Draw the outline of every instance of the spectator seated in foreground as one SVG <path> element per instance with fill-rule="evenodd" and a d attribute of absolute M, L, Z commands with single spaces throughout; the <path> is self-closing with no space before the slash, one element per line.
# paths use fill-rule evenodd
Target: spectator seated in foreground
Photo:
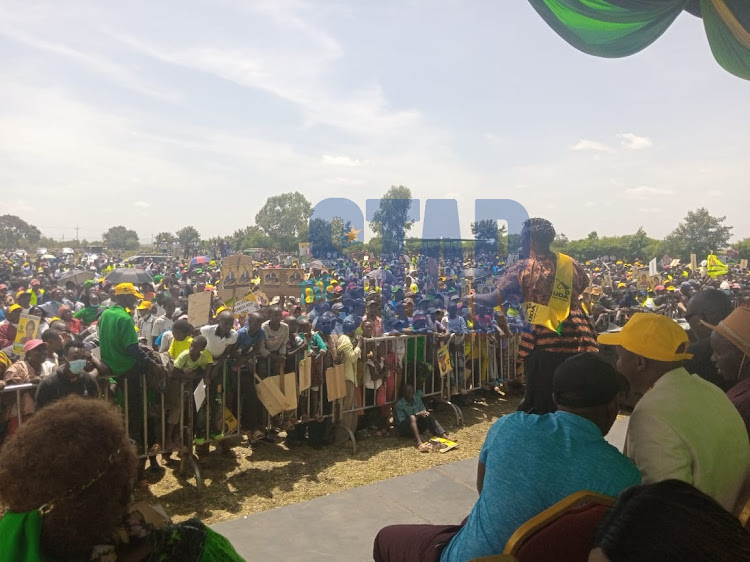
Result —
<path fill-rule="evenodd" d="M 6 561 L 147 560 L 178 560 L 182 562 L 237 561 L 242 560 L 228 541 L 195 519 L 131 536 L 127 543 L 117 543 L 113 538 L 118 527 L 124 526 L 137 469 L 136 452 L 125 432 L 121 417 L 113 407 L 103 401 L 67 396 L 43 408 L 17 431 L 4 445 L 0 457 L 0 504 L 9 509 L 0 520 L 0 560 Z"/>
<path fill-rule="evenodd" d="M 686 483 L 676 480 L 666 480 L 658 483 L 633 487 L 623 492 L 597 529 L 594 540 L 594 547 L 589 557 L 589 562 L 721 562 L 750 560 L 750 534 L 737 519 L 712 498 Z"/>
<path fill-rule="evenodd" d="M 642 396 L 630 416 L 624 451 L 637 465 L 643 476 L 644 484 L 670 479 L 678 479 L 693 485 L 719 502 L 725 509 L 732 510 L 739 498 L 750 464 L 750 446 L 745 425 L 738 411 L 720 388 L 696 375 L 691 375 L 682 365 L 693 356 L 687 352 L 689 341 L 687 334 L 676 322 L 664 316 L 648 313 L 636 313 L 620 332 L 599 335 L 599 343 L 618 346 L 618 370 L 627 378 L 634 393 Z"/>
<path fill-rule="evenodd" d="M 619 395 L 625 388 L 624 381 L 611 366 L 590 352 L 567 358 L 556 370 L 553 377 L 553 398 L 557 409 L 555 413 L 543 415 L 516 413 L 504 416 L 494 423 L 487 436 L 480 454 L 477 472 L 478 500 L 464 525 L 395 525 L 381 529 L 374 543 L 374 561 L 464 561 L 500 553 L 515 530 L 528 520 L 574 492 L 586 490 L 614 497 L 627 487 L 640 483 L 640 475 L 635 465 L 603 439 L 616 418 L 619 408 Z"/>

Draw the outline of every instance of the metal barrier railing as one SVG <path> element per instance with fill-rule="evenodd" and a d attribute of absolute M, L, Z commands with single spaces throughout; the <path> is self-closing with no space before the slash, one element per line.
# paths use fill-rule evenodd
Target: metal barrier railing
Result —
<path fill-rule="evenodd" d="M 126 431 L 143 459 L 170 452 L 170 445 L 177 445 L 181 458 L 180 473 L 192 472 L 195 476 L 198 490 L 202 488 L 202 476 L 194 452 L 194 445 L 221 444 L 261 430 L 281 429 L 314 432 L 327 431 L 330 427 L 345 427 L 356 454 L 355 428 L 341 425 L 345 415 L 378 412 L 383 423 L 388 420 L 405 384 L 410 384 L 425 397 L 453 408 L 458 426 L 464 422 L 461 410 L 451 401 L 455 395 L 516 378 L 516 358 L 519 336 L 503 337 L 493 333 L 449 334 L 430 333 L 383 336 L 364 339 L 361 357 L 357 363 L 357 400 L 351 408 L 344 409 L 344 399 L 327 401 L 325 371 L 339 360 L 330 350 L 312 355 L 303 350 L 291 358 L 288 370 L 281 368 L 275 357 L 256 357 L 248 363 L 231 359 L 219 363 L 209 375 L 202 408 L 195 408 L 194 393 L 202 379 L 170 375 L 165 388 L 155 389 L 146 374 L 99 377 L 100 398 L 114 403 L 121 412 Z M 294 368 L 297 407 L 272 417 L 258 399 L 252 376 L 256 373 L 262 379 Z M 23 423 L 23 392 L 34 392 L 37 384 L 10 385 L 1 391 L 3 395 L 14 393 L 19 425 Z M 310 387 L 300 392 L 300 362 L 303 357 L 311 361 L 312 378 Z M 452 369 L 441 374 L 438 353 L 443 346 L 448 346 Z"/>

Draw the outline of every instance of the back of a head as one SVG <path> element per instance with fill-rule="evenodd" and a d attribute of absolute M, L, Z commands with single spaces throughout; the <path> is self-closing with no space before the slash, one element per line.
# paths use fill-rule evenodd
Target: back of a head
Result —
<path fill-rule="evenodd" d="M 750 560 L 750 534 L 735 517 L 714 500 L 689 484 L 676 480 L 667 480 L 658 483 L 633 487 L 623 492 L 600 524 L 595 534 L 594 545 L 610 562 L 701 562 Z"/>
<path fill-rule="evenodd" d="M 687 316 L 694 314 L 702 315 L 706 322 L 714 325 L 725 319 L 734 309 L 731 298 L 723 291 L 713 288 L 707 288 L 695 293 L 691 298 L 687 306 Z"/>
<path fill-rule="evenodd" d="M 34 511 L 46 506 L 51 509 L 43 515 L 40 545 L 43 551 L 64 560 L 87 555 L 93 546 L 107 540 L 124 515 L 136 472 L 136 453 L 124 430 L 122 418 L 112 406 L 100 400 L 69 396 L 41 409 L 6 442 L 0 455 L 0 503 L 16 513 Z"/>

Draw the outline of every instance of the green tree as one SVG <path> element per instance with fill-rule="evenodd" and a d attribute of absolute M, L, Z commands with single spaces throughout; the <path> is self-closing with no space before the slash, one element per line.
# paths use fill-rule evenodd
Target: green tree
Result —
<path fill-rule="evenodd" d="M 194 226 L 186 226 L 175 232 L 177 241 L 183 250 L 186 257 L 190 254 L 193 247 L 197 244 L 199 244 L 201 239 L 200 234 Z"/>
<path fill-rule="evenodd" d="M 750 238 L 745 238 L 732 245 L 733 247 L 739 254 L 739 259 L 750 259 Z"/>
<path fill-rule="evenodd" d="M 695 253 L 700 261 L 711 252 L 716 251 L 727 246 L 731 235 L 732 227 L 724 225 L 725 217 L 713 217 L 704 207 L 693 211 L 689 211 L 685 218 L 671 234 L 665 239 L 664 250 L 671 256 L 678 257 L 684 261 L 689 260 L 690 254 Z"/>
<path fill-rule="evenodd" d="M 157 246 L 162 247 L 166 246 L 167 248 L 171 249 L 173 245 L 176 240 L 176 238 L 172 233 L 168 232 L 159 232 L 154 238 L 154 242 Z"/>
<path fill-rule="evenodd" d="M 241 229 L 236 230 L 227 240 L 230 244 L 233 250 L 244 250 L 252 248 L 266 248 L 271 247 L 271 241 L 267 235 L 256 225 L 251 225 Z"/>
<path fill-rule="evenodd" d="M 110 228 L 106 232 L 102 234 L 102 239 L 108 248 L 116 250 L 134 250 L 138 249 L 140 245 L 137 233 L 133 230 L 130 230 L 123 226 L 115 226 Z"/>
<path fill-rule="evenodd" d="M 11 250 L 20 247 L 28 248 L 32 245 L 37 243 L 41 237 L 41 233 L 38 228 L 25 222 L 25 221 L 14 215 L 2 215 L 0 218 L 0 248 Z"/>
<path fill-rule="evenodd" d="M 274 247 L 287 251 L 296 250 L 298 242 L 306 242 L 308 237 L 308 222 L 312 214 L 312 204 L 299 192 L 286 193 L 268 198 L 264 205 L 255 217 L 255 223 L 272 242 Z"/>
<path fill-rule="evenodd" d="M 392 186 L 381 199 L 379 208 L 374 214 L 370 226 L 376 236 L 380 237 L 387 252 L 397 253 L 401 251 L 406 233 L 413 227 L 413 222 L 408 220 L 412 196 L 409 188 L 404 186 Z"/>
<path fill-rule="evenodd" d="M 333 239 L 334 234 L 332 222 L 321 218 L 312 218 L 309 223 L 309 240 L 312 245 L 312 251 L 314 256 L 318 257 L 322 257 L 331 252 L 336 251 Z"/>

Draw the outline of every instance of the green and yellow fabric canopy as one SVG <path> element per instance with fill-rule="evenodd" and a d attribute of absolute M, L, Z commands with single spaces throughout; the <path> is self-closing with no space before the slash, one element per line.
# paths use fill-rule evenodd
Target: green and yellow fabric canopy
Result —
<path fill-rule="evenodd" d="M 750 0 L 528 0 L 540 15 L 560 36 L 577 49 L 592 55 L 612 58 L 629 56 L 642 50 L 660 37 L 684 10 L 702 18 L 713 56 L 723 68 L 741 78 L 750 79 Z"/>

